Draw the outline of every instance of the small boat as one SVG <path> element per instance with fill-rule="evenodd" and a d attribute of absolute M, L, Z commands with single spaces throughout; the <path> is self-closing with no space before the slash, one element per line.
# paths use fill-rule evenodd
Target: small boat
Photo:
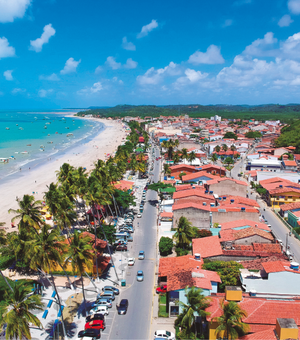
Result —
<path fill-rule="evenodd" d="M 0 158 L 0 163 L 8 163 L 9 162 L 9 158 Z"/>
<path fill-rule="evenodd" d="M 49 144 L 50 144 L 54 143 L 51 141 L 46 142 Z"/>
<path fill-rule="evenodd" d="M 50 136 L 50 134 L 46 135 L 49 136 Z"/>
<path fill-rule="evenodd" d="M 18 124 L 15 125 L 18 126 Z"/>
<path fill-rule="evenodd" d="M 55 134 L 58 134 L 58 132 L 55 132 Z"/>
<path fill-rule="evenodd" d="M 31 146 L 31 144 L 27 144 L 26 146 Z"/>
<path fill-rule="evenodd" d="M 23 152 L 20 153 L 22 154 L 28 154 L 28 152 L 27 151 L 23 151 Z"/>
<path fill-rule="evenodd" d="M 40 148 L 45 148 L 45 146 L 44 145 L 40 145 Z"/>
<path fill-rule="evenodd" d="M 42 148 L 38 149 L 41 151 L 44 151 L 44 149 Z"/>
<path fill-rule="evenodd" d="M 19 129 L 20 130 L 24 130 L 21 126 Z"/>
<path fill-rule="evenodd" d="M 69 129 L 69 127 L 66 127 L 66 129 Z"/>
<path fill-rule="evenodd" d="M 47 129 L 47 126 L 45 124 L 44 129 Z"/>
<path fill-rule="evenodd" d="M 10 130 L 10 128 L 8 127 L 6 127 L 6 130 Z"/>
<path fill-rule="evenodd" d="M 33 118 L 36 120 L 39 118 L 35 117 Z"/>
<path fill-rule="evenodd" d="M 65 136 L 69 137 L 73 136 L 73 133 L 69 133 Z"/>

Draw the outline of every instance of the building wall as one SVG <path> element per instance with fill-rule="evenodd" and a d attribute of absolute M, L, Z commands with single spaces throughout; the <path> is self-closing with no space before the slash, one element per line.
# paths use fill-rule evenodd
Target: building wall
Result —
<path fill-rule="evenodd" d="M 299 218 L 296 216 L 290 211 L 288 211 L 288 223 L 294 228 L 299 226 L 298 223 Z"/>
<path fill-rule="evenodd" d="M 271 206 L 275 208 L 279 208 L 282 204 L 287 204 L 291 203 L 300 202 L 300 193 L 294 192 L 285 192 L 287 193 L 283 193 L 271 195 L 269 197 L 269 202 Z"/>
<path fill-rule="evenodd" d="M 249 237 L 236 240 L 235 241 L 234 243 L 238 245 L 240 244 L 245 245 L 249 244 L 250 246 L 253 243 L 272 243 L 272 241 L 268 239 L 262 237 L 258 235 L 254 235 Z"/>
<path fill-rule="evenodd" d="M 180 289 L 182 290 L 177 290 L 178 293 L 179 291 L 179 301 L 184 302 L 182 303 L 187 304 L 188 301 L 187 300 L 185 289 Z M 215 292 L 216 291 L 211 291 L 207 289 L 202 289 L 202 295 L 207 296 L 209 296 L 211 292 Z M 180 305 L 179 309 L 179 313 L 181 313 L 183 311 L 183 307 L 180 303 L 179 307 Z"/>
<path fill-rule="evenodd" d="M 229 222 L 242 219 L 247 219 L 255 222 L 259 222 L 259 216 L 257 212 L 237 211 L 239 212 L 214 212 L 212 213 L 213 217 L 213 223 L 217 223 L 216 222 L 222 225 L 222 223 Z"/>
<path fill-rule="evenodd" d="M 228 194 L 237 196 L 246 197 L 246 194 L 247 186 L 235 183 L 236 182 L 230 181 L 221 181 L 221 182 L 209 185 L 209 182 L 207 183 L 209 186 L 209 190 L 214 192 L 214 194 L 218 194 L 220 196 L 224 195 L 228 195 Z"/>

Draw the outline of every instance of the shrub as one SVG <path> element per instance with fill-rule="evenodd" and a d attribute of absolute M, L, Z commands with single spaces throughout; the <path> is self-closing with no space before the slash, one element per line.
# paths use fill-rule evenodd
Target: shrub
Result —
<path fill-rule="evenodd" d="M 173 240 L 171 238 L 167 237 L 161 237 L 160 241 L 159 242 L 159 247 L 160 255 L 165 256 L 172 254 L 173 242 Z"/>
<path fill-rule="evenodd" d="M 175 251 L 178 257 L 179 256 L 183 256 L 188 254 L 189 252 L 189 250 L 187 249 L 183 249 L 179 247 L 177 247 L 176 246 Z"/>

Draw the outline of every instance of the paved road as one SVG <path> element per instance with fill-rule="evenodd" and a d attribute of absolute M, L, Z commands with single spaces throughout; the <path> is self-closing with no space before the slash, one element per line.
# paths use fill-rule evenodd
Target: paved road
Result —
<path fill-rule="evenodd" d="M 154 290 L 156 248 L 157 236 L 157 208 L 148 201 L 157 201 L 157 193 L 153 191 L 147 191 L 147 199 L 142 217 L 139 221 L 139 226 L 134 233 L 134 241 L 132 247 L 129 251 L 130 255 L 136 258 L 135 266 L 127 268 L 126 277 L 127 288 L 122 292 L 118 300 L 125 298 L 129 300 L 129 307 L 126 315 L 122 315 L 114 314 L 112 323 L 103 334 L 108 333 L 109 340 L 120 339 L 148 339 L 153 337 L 150 334 L 150 329 L 152 310 L 152 305 Z M 160 163 L 155 160 L 154 171 L 154 181 L 158 181 Z M 136 275 L 138 270 L 143 270 L 144 274 L 144 282 L 136 282 Z M 137 260 L 139 250 L 145 250 L 145 260 Z M 157 149 L 156 156 L 160 155 Z"/>
<path fill-rule="evenodd" d="M 300 261 L 300 242 L 293 236 L 289 236 L 289 230 L 286 226 L 273 211 L 270 207 L 268 207 L 265 201 L 263 201 L 257 193 L 249 188 L 248 190 L 249 194 L 249 198 L 256 200 L 260 206 L 260 212 L 264 217 L 267 221 L 267 224 L 271 225 L 271 228 L 273 233 L 277 239 L 283 241 L 283 248 L 286 252 L 287 245 L 291 246 L 289 250 L 294 257 L 294 260 L 298 262 Z M 234 167 L 231 171 L 231 176 L 236 179 L 241 179 L 237 175 L 240 171 L 241 166 L 243 161 L 239 161 Z M 244 170 L 242 167 L 242 173 Z"/>

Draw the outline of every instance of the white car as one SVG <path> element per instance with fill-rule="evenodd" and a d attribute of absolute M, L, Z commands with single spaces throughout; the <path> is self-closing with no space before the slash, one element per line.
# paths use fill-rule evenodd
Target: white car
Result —
<path fill-rule="evenodd" d="M 91 315 L 96 314 L 100 314 L 107 315 L 109 314 L 108 309 L 108 307 L 106 306 L 101 305 L 97 306 L 91 309 L 90 312 Z"/>
<path fill-rule="evenodd" d="M 143 215 L 139 213 L 138 215 L 137 213 L 137 218 L 141 218 L 142 216 Z"/>
<path fill-rule="evenodd" d="M 133 258 L 128 258 L 128 266 L 133 266 L 135 263 L 135 259 Z"/>
<path fill-rule="evenodd" d="M 157 338 L 171 340 L 175 340 L 175 334 L 166 330 L 157 330 L 156 332 L 155 330 L 154 336 L 154 340 Z"/>

